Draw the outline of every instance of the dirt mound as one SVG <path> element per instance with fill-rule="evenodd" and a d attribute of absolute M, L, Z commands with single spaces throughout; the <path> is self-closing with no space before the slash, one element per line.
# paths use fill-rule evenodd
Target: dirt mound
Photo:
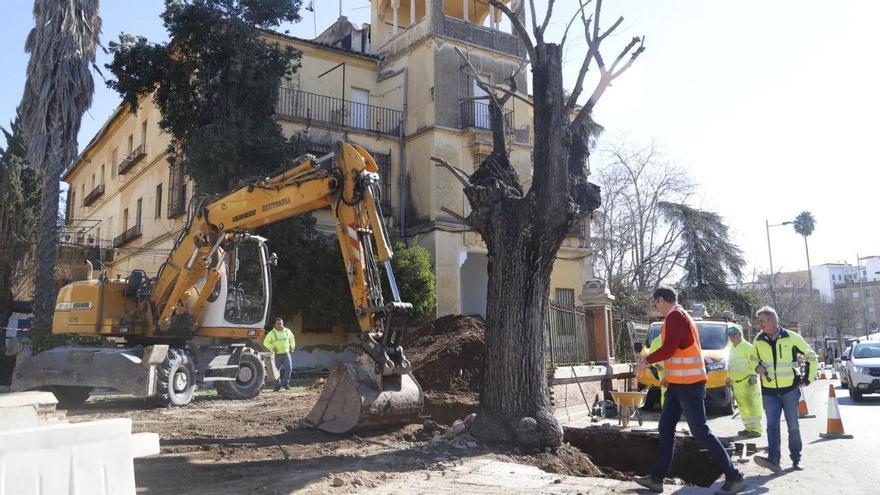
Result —
<path fill-rule="evenodd" d="M 448 315 L 429 322 L 411 333 L 405 341 L 404 346 L 413 365 L 413 374 L 426 392 L 461 394 L 475 394 L 479 392 L 483 359 L 485 352 L 485 323 L 480 317 L 456 315 Z"/>
<path fill-rule="evenodd" d="M 529 455 L 519 455 L 497 456 L 503 460 L 532 465 L 546 472 L 568 476 L 591 477 L 600 477 L 604 475 L 585 453 L 568 443 L 563 443 L 563 445 L 553 451 Z"/>

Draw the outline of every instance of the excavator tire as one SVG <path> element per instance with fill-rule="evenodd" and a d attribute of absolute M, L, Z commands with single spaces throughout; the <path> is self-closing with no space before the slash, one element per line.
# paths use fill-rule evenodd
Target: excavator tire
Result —
<path fill-rule="evenodd" d="M 418 420 L 424 404 L 424 396 L 420 386 L 409 374 L 382 376 L 375 372 L 375 364 L 368 362 L 354 363 L 338 363 L 331 371 L 324 384 L 323 390 L 318 400 L 306 419 L 306 423 L 327 432 L 339 434 L 358 429 L 414 422 Z"/>
<path fill-rule="evenodd" d="M 195 390 L 195 375 L 192 361 L 186 353 L 179 349 L 169 349 L 165 360 L 158 367 L 157 394 L 155 398 L 156 404 L 160 406 L 183 406 L 188 404 L 192 401 Z"/>
<path fill-rule="evenodd" d="M 58 402 L 57 407 L 61 409 L 73 409 L 82 407 L 89 397 L 93 387 L 83 386 L 54 386 L 46 389 L 54 394 Z"/>
<path fill-rule="evenodd" d="M 236 400 L 240 400 L 251 399 L 259 395 L 266 375 L 266 370 L 260 357 L 251 352 L 244 352 L 241 356 L 238 374 L 235 381 L 223 381 L 217 382 L 216 387 L 218 394 L 225 399 Z"/>

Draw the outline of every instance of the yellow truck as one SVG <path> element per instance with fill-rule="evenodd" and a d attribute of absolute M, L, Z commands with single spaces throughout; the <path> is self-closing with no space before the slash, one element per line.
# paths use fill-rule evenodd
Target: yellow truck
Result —
<path fill-rule="evenodd" d="M 695 319 L 700 337 L 702 352 L 708 377 L 706 404 L 720 409 L 724 414 L 733 414 L 733 401 L 732 390 L 727 385 L 728 372 L 727 367 L 729 351 L 729 343 L 726 336 L 726 329 L 732 324 L 725 320 L 701 319 Z M 660 400 L 660 383 L 655 369 L 648 368 L 637 376 L 640 390 L 649 389 L 645 407 L 649 409 Z M 648 356 L 652 341 L 660 336 L 662 322 L 654 322 L 650 326 L 643 342 L 636 343 L 636 351 L 641 357 Z"/>

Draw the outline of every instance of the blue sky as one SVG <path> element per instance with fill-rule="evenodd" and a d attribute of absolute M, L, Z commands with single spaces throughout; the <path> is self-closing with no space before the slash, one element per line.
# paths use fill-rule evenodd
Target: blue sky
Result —
<path fill-rule="evenodd" d="M 812 210 L 818 226 L 810 242 L 812 264 L 843 260 L 854 262 L 856 255 L 880 254 L 880 230 L 872 223 L 880 177 L 872 144 L 878 131 L 880 73 L 873 48 L 876 19 L 880 19 L 880 2 L 857 0 L 790 0 L 725 2 L 697 0 L 605 0 L 604 26 L 622 14 L 626 18 L 618 34 L 607 41 L 607 52 L 613 53 L 633 35 L 647 34 L 647 50 L 638 63 L 609 90 L 597 109 L 595 118 L 606 126 L 607 141 L 624 135 L 636 143 L 655 138 L 663 145 L 667 158 L 687 168 L 701 187 L 695 203 L 722 213 L 731 226 L 735 241 L 743 248 L 751 268 L 768 269 L 764 218 L 774 223 L 789 220 L 802 210 Z M 33 23 L 30 0 L 6 0 L 0 35 L 0 65 L 6 70 L 0 81 L 0 124 L 7 126 L 21 97 L 27 60 L 22 44 Z M 105 45 L 121 32 L 140 34 L 156 41 L 166 38 L 158 15 L 164 6 L 161 0 L 103 0 L 101 13 L 104 24 L 102 41 Z M 805 266 L 802 240 L 790 228 L 781 227 L 771 231 L 775 269 L 796 270 Z M 94 105 L 84 117 L 79 143 L 83 147 L 119 103 L 97 75 Z M 310 37 L 337 18 L 337 0 L 316 0 L 316 16 L 306 11 L 302 23 L 287 27 L 294 36 Z M 559 0 L 548 38 L 557 40 L 576 2 Z M 344 14 L 356 22 L 369 22 L 368 0 L 342 0 Z M 567 53 L 566 77 L 574 79 L 584 48 L 582 38 L 572 40 Z M 543 13 L 547 0 L 537 0 L 538 10 Z M 109 58 L 101 52 L 98 62 L 101 67 Z"/>

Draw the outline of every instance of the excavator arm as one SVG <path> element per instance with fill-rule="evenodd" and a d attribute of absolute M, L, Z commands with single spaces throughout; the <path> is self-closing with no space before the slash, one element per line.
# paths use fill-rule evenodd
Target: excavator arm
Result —
<path fill-rule="evenodd" d="M 307 420 L 314 425 L 331 432 L 343 432 L 355 427 L 396 422 L 414 417 L 421 411 L 423 397 L 420 386 L 408 375 L 410 365 L 400 345 L 406 318 L 413 307 L 401 301 L 390 263 L 393 253 L 382 219 L 378 167 L 367 151 L 353 144 L 338 142 L 333 153 L 320 158 L 306 156 L 290 169 L 272 177 L 249 180 L 230 192 L 215 197 L 193 200 L 187 223 L 170 254 L 153 283 L 144 313 L 147 319 L 145 337 L 178 333 L 198 335 L 208 297 L 219 283 L 223 256 L 254 229 L 312 211 L 329 208 L 332 213 L 358 323 L 363 354 L 356 363 L 340 363 L 332 370 L 320 399 Z M 394 300 L 386 303 L 383 297 L 381 277 L 377 263 L 383 263 Z M 186 295 L 198 293 L 195 304 L 185 304 Z"/>

